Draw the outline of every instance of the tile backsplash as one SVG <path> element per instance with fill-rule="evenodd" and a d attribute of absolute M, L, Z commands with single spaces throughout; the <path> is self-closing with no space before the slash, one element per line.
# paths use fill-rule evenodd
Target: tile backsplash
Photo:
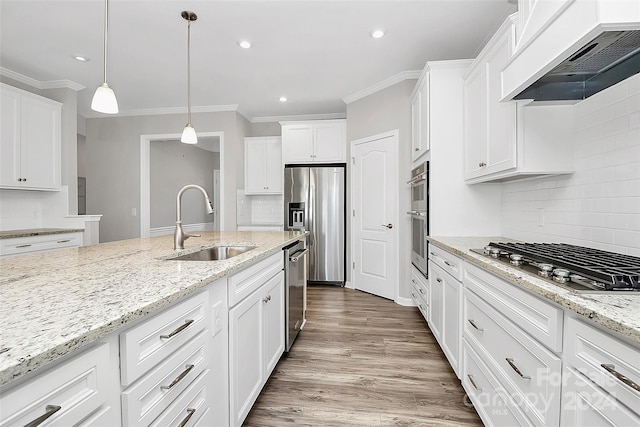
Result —
<path fill-rule="evenodd" d="M 238 225 L 262 225 L 266 224 L 275 225 L 283 223 L 283 195 L 256 195 L 246 196 L 243 190 L 237 190 L 237 202 L 236 217 Z"/>
<path fill-rule="evenodd" d="M 574 132 L 575 172 L 570 175 L 555 176 L 507 183 L 503 183 L 502 216 L 503 236 L 529 241 L 563 242 L 640 256 L 640 73 L 618 84 L 583 101 L 575 106 L 575 128 Z"/>

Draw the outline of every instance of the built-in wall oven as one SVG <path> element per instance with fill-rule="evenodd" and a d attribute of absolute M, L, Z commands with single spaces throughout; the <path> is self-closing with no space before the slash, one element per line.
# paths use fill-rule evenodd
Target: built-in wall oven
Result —
<path fill-rule="evenodd" d="M 411 173 L 411 178 L 407 183 L 411 185 L 411 209 L 407 214 L 411 215 L 412 245 L 412 255 L 411 253 L 412 264 L 426 277 L 428 277 L 427 269 L 428 255 L 427 247 L 428 243 L 426 238 L 429 233 L 429 217 L 428 213 L 429 199 L 429 162 L 425 161 L 414 168 Z"/>

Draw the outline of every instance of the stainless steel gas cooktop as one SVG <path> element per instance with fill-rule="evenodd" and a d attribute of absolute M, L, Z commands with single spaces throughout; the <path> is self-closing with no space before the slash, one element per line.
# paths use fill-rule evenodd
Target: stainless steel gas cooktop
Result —
<path fill-rule="evenodd" d="M 546 243 L 491 243 L 482 249 L 470 249 L 475 252 L 535 275 L 576 292 L 619 292 L 640 294 L 640 258 L 622 254 L 566 244 Z"/>

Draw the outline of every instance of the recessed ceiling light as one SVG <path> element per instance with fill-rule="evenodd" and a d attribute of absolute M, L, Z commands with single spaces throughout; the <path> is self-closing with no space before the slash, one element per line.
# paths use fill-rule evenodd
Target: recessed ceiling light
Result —
<path fill-rule="evenodd" d="M 287 97 L 283 96 L 282 95 L 279 99 L 280 102 L 285 102 L 287 101 Z"/>
<path fill-rule="evenodd" d="M 243 40 L 238 43 L 240 47 L 244 49 L 248 49 L 252 46 L 250 42 L 246 40 Z"/>
<path fill-rule="evenodd" d="M 85 62 L 89 61 L 89 58 L 82 56 L 77 55 L 73 55 L 73 58 L 81 62 Z"/>
<path fill-rule="evenodd" d="M 370 32 L 370 36 L 375 39 L 377 39 L 382 38 L 385 34 L 384 30 L 380 29 L 375 29 Z"/>

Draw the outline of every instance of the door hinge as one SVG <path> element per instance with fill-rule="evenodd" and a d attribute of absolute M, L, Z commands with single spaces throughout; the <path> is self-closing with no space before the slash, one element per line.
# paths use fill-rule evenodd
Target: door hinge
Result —
<path fill-rule="evenodd" d="M 355 157 L 352 157 L 351 160 L 352 160 L 352 164 L 355 165 L 356 164 L 355 159 Z"/>
<path fill-rule="evenodd" d="M 356 215 L 356 212 L 354 208 L 352 211 L 352 215 L 355 219 Z"/>
<path fill-rule="evenodd" d="M 354 269 L 355 271 L 356 265 L 355 260 L 352 264 L 352 269 Z"/>

